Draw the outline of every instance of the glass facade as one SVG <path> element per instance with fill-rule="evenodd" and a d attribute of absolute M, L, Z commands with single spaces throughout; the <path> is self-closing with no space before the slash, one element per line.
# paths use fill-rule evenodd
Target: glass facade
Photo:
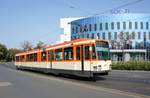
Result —
<path fill-rule="evenodd" d="M 110 49 L 112 60 L 121 60 L 123 59 L 123 55 L 122 50 L 124 50 L 125 54 L 125 60 L 150 60 L 150 16 L 149 14 L 120 14 L 118 15 L 108 15 L 96 16 L 92 17 L 84 18 L 77 20 L 71 22 L 71 36 L 72 40 L 82 38 L 95 38 L 108 40 L 110 45 Z"/>

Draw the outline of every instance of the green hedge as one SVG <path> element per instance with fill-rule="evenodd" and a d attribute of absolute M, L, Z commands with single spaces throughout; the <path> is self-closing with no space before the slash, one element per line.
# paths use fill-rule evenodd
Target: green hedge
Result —
<path fill-rule="evenodd" d="M 150 61 L 130 61 L 126 62 L 113 62 L 112 65 L 112 69 L 119 70 L 141 70 L 150 71 Z"/>

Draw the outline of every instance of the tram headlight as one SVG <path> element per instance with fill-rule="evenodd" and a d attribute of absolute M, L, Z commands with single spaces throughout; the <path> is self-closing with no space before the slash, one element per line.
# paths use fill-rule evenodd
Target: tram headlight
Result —
<path fill-rule="evenodd" d="M 101 71 L 103 69 L 101 67 L 103 66 L 99 65 L 98 66 L 98 70 Z"/>
<path fill-rule="evenodd" d="M 111 71 L 112 68 L 112 64 L 109 65 Z"/>
<path fill-rule="evenodd" d="M 99 68 L 101 68 L 101 65 L 98 65 Z"/>
<path fill-rule="evenodd" d="M 97 66 L 93 66 L 94 69 L 97 69 Z"/>
<path fill-rule="evenodd" d="M 93 69 L 96 71 L 97 70 L 97 66 L 93 66 Z"/>

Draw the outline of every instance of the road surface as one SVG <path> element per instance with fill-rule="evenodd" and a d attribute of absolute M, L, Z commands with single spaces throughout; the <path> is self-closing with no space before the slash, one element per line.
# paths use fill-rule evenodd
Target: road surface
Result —
<path fill-rule="evenodd" d="M 89 79 L 73 78 L 66 78 L 58 76 L 54 76 L 52 75 L 33 72 L 15 70 L 13 66 L 8 64 L 7 65 L 1 64 L 0 65 L 0 98 L 150 98 L 150 76 L 149 78 L 150 72 L 140 72 L 116 71 L 112 71 L 109 76 L 101 77 L 97 77 L 97 81 L 96 82 L 92 81 L 87 80 Z"/>

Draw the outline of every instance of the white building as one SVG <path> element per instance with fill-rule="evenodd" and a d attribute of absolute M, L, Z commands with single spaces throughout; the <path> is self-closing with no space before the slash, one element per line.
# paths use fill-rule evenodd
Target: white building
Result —
<path fill-rule="evenodd" d="M 62 29 L 61 33 L 63 34 L 60 34 L 60 40 L 56 42 L 59 43 L 66 41 L 70 41 L 71 39 L 71 26 L 70 22 L 81 18 L 61 18 L 60 21 L 60 28 Z"/>

